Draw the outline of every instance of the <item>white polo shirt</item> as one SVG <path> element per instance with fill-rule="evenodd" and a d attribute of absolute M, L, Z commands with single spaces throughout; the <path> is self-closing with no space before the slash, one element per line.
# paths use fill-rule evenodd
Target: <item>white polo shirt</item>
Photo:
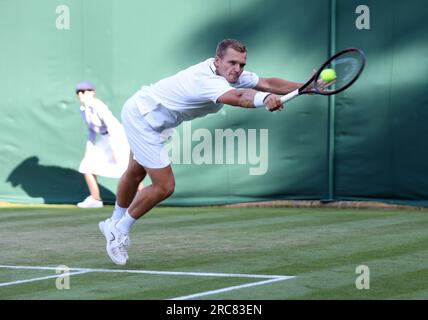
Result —
<path fill-rule="evenodd" d="M 217 103 L 217 99 L 225 93 L 231 90 L 239 88 L 253 88 L 257 85 L 259 78 L 255 73 L 244 71 L 236 83 L 230 83 L 223 77 L 216 74 L 213 57 L 198 64 L 192 66 L 170 77 L 166 78 L 148 86 L 144 86 L 133 96 L 134 100 L 137 105 L 140 112 L 153 129 L 160 132 L 168 128 L 172 128 L 178 126 L 181 122 L 204 116 L 208 114 L 218 112 L 224 105 L 220 103 Z"/>

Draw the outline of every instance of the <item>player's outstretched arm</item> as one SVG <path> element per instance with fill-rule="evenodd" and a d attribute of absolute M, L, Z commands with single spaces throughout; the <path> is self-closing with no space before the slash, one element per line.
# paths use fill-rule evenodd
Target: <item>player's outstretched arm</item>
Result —
<path fill-rule="evenodd" d="M 282 109 L 282 103 L 280 100 L 280 96 L 278 95 L 267 92 L 261 92 L 256 90 L 250 89 L 234 89 L 225 93 L 217 99 L 218 104 L 219 103 L 246 108 L 251 108 L 262 107 L 266 105 L 269 111 L 273 111 Z"/>
<path fill-rule="evenodd" d="M 254 108 L 254 98 L 257 93 L 257 91 L 252 89 L 235 89 L 228 91 L 218 98 L 217 102 L 219 103 L 242 107 L 245 108 Z"/>
<path fill-rule="evenodd" d="M 272 77 L 274 78 L 260 78 L 258 83 L 256 87 L 254 89 L 265 92 L 269 92 L 274 93 L 280 95 L 284 95 L 289 93 L 295 90 L 300 88 L 303 84 L 304 83 L 293 82 L 279 78 L 278 78 Z"/>

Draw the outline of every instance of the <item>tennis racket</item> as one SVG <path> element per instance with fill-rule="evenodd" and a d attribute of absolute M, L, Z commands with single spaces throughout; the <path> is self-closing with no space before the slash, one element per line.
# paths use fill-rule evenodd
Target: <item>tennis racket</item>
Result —
<path fill-rule="evenodd" d="M 355 48 L 349 48 L 337 53 L 326 61 L 310 79 L 301 87 L 285 95 L 280 98 L 283 103 L 304 94 L 334 95 L 349 88 L 360 76 L 365 66 L 365 55 L 362 50 Z M 331 69 L 335 70 L 336 76 L 335 80 L 330 82 L 326 82 L 320 79 L 320 73 L 326 69 Z"/>

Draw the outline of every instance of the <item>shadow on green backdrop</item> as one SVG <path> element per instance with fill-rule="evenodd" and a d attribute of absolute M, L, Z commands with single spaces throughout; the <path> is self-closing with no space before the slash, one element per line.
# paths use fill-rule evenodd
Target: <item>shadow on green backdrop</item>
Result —
<path fill-rule="evenodd" d="M 56 203 L 77 202 L 81 201 L 88 195 L 88 191 L 84 191 L 87 187 L 82 174 L 72 169 L 64 168 L 57 166 L 46 166 L 39 164 L 39 158 L 35 156 L 27 158 L 23 161 L 11 172 L 6 181 L 11 184 L 14 188 L 20 187 L 30 198 L 42 198 L 45 203 L 55 204 Z M 100 185 L 100 193 L 105 203 L 114 203 L 115 195 L 104 186 Z"/>

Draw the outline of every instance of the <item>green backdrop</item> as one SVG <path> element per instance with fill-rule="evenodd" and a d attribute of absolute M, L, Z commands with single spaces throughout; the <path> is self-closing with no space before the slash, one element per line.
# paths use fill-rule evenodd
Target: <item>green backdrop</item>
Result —
<path fill-rule="evenodd" d="M 231 37 L 239 39 L 249 47 L 247 69 L 266 77 L 275 76 L 301 82 L 334 51 L 353 46 L 363 49 L 367 55 L 367 66 L 361 78 L 353 87 L 334 98 L 308 96 L 289 102 L 284 111 L 272 114 L 261 109 L 247 110 L 227 106 L 219 113 L 181 125 L 177 130 L 171 146 L 177 191 L 165 204 L 174 205 L 197 205 L 283 199 L 371 199 L 428 206 L 428 125 L 428 99 L 426 94 L 428 63 L 428 10 L 424 0 L 368 0 L 363 2 L 370 10 L 370 30 L 356 28 L 358 0 L 179 0 L 109 0 L 42 0 L 0 0 L 0 113 L 0 201 L 47 203 L 74 203 L 81 200 L 88 192 L 82 177 L 77 171 L 85 146 L 86 128 L 79 115 L 79 107 L 73 91 L 76 83 L 83 80 L 96 82 L 98 95 L 119 119 L 122 105 L 139 88 L 212 56 L 219 41 Z M 117 179 L 100 178 L 103 198 L 108 202 L 113 202 Z M 69 27 L 61 7 L 69 9 Z"/>

